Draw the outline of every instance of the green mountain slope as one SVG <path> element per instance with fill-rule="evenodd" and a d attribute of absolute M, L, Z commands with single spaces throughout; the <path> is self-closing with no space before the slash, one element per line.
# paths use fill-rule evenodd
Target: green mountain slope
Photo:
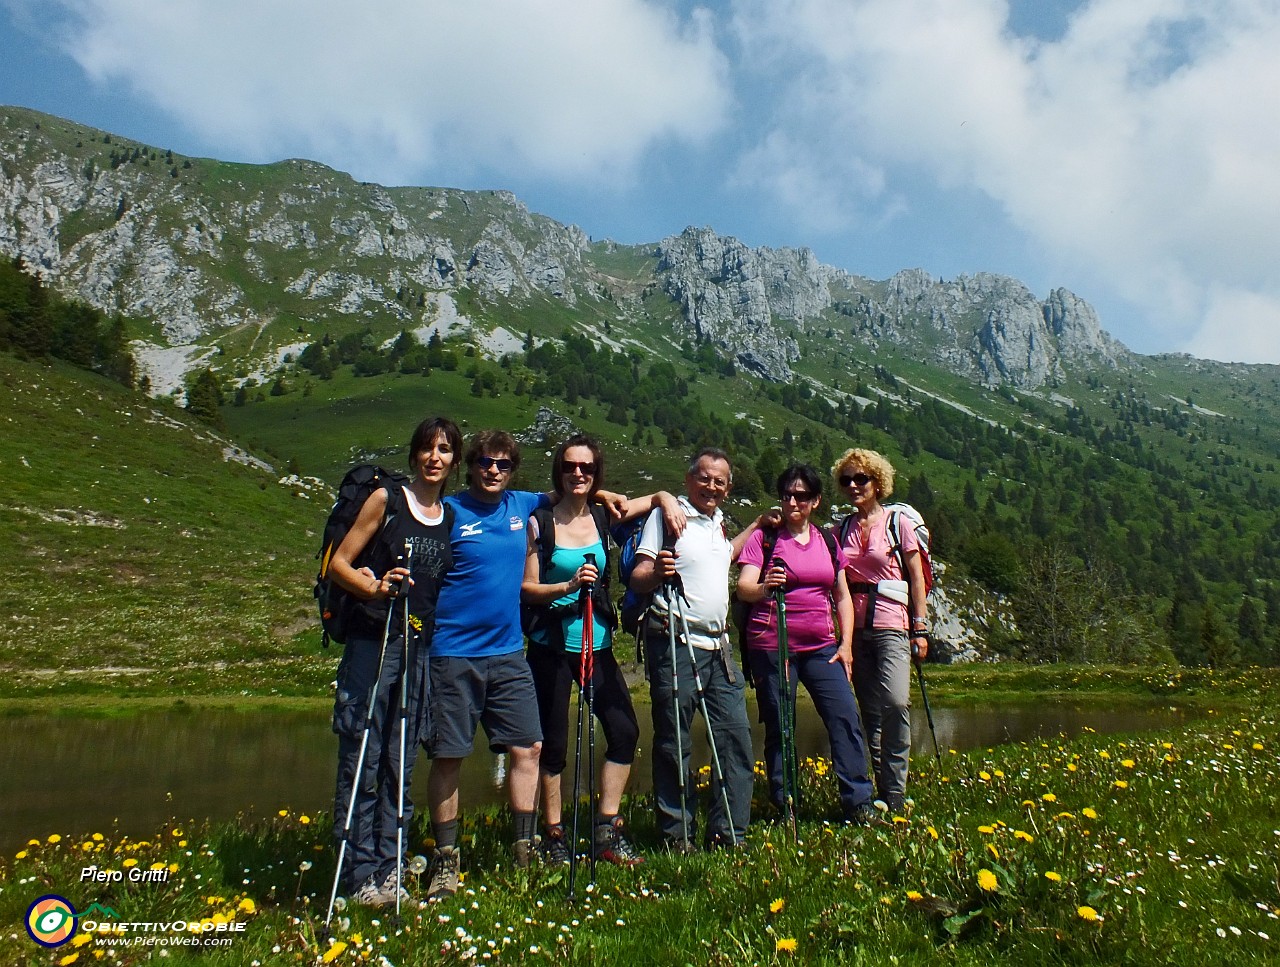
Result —
<path fill-rule="evenodd" d="M 0 353 L 0 481 L 0 541 L 10 551 L 0 604 L 0 694 L 23 697 L 70 695 L 106 688 L 117 694 L 238 694 L 250 681 L 259 693 L 323 694 L 332 664 L 318 659 L 318 635 L 293 636 L 313 624 L 310 585 L 314 550 L 327 508 L 325 497 L 278 485 L 277 475 L 223 456 L 229 444 L 175 410 L 63 363 L 31 363 Z"/>

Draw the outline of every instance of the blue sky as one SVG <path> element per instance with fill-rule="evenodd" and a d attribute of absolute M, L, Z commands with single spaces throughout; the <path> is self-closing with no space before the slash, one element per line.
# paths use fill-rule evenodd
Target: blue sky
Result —
<path fill-rule="evenodd" d="M 987 270 L 1019 278 L 1041 297 L 1063 285 L 1095 305 L 1105 329 L 1139 352 L 1185 351 L 1217 359 L 1280 363 L 1280 34 L 1278 0 L 650 0 L 363 0 L 0 0 L 0 102 L 36 108 L 181 153 L 257 163 L 302 156 L 380 183 L 511 189 L 534 210 L 620 242 L 650 242 L 697 224 L 755 245 L 811 247 L 822 261 L 876 279 L 916 266 L 944 278 Z"/>

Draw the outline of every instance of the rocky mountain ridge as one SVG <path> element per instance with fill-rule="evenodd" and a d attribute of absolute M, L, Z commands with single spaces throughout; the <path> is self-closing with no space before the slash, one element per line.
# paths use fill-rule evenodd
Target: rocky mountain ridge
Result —
<path fill-rule="evenodd" d="M 671 341 L 654 327 L 673 326 L 675 337 L 712 345 L 752 374 L 771 380 L 790 380 L 806 332 L 831 331 L 837 339 L 887 343 L 982 384 L 1035 389 L 1078 365 L 1117 367 L 1129 363 L 1132 355 L 1104 332 L 1091 306 L 1063 288 L 1041 301 L 1017 280 L 984 273 L 945 281 L 911 269 L 878 283 L 820 263 L 810 249 L 752 248 L 707 228 L 691 228 L 646 247 L 594 243 L 579 229 L 530 212 L 511 192 L 385 187 L 359 182 L 313 161 L 292 160 L 261 167 L 185 157 L 24 109 L 0 108 L 0 255 L 17 259 L 56 287 L 104 310 L 155 322 L 155 334 L 143 351 L 214 344 L 250 366 L 278 357 L 300 334 L 313 335 L 342 320 L 408 328 L 437 325 L 444 319 L 482 326 L 503 315 L 514 330 L 529 300 L 551 300 L 586 325 L 619 324 L 659 345 Z M 603 267 L 601 252 L 628 251 L 640 268 L 625 278 Z M 668 297 L 668 312 L 654 311 L 655 291 Z M 177 357 L 205 361 L 207 351 Z"/>

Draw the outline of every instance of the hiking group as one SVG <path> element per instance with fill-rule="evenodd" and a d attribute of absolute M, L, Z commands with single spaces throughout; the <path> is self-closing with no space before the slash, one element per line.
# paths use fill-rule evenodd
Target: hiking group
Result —
<path fill-rule="evenodd" d="M 844 821 L 864 825 L 879 821 L 875 798 L 897 812 L 904 803 L 910 742 L 909 667 L 927 653 L 927 531 L 903 524 L 905 505 L 883 505 L 893 489 L 893 467 L 877 452 L 851 448 L 831 470 L 854 510 L 830 532 L 809 519 L 822 500 L 822 476 L 811 466 L 791 465 L 776 480 L 780 509 L 760 516 L 730 539 L 721 508 L 733 485 L 730 456 L 708 447 L 692 456 L 679 497 L 663 491 L 632 499 L 604 489 L 605 455 L 596 440 L 577 434 L 554 450 L 550 491 L 537 493 L 509 488 L 521 461 L 517 440 L 500 429 L 477 432 L 465 446 L 455 423 L 438 417 L 422 421 L 409 440 L 409 477 L 365 466 L 348 473 L 326 529 L 318 591 L 326 635 L 345 644 L 337 675 L 333 728 L 339 742 L 333 830 L 339 855 L 327 915 L 341 892 L 359 905 L 399 907 L 411 899 L 404 885 L 413 770 L 420 745 L 430 758 L 427 805 L 435 847 L 425 898 L 434 901 L 457 893 L 462 865 L 459 838 L 459 776 L 481 726 L 491 751 L 506 753 L 514 864 L 568 863 L 572 895 L 578 863 L 582 768 L 587 772 L 589 862 L 643 863 L 619 811 L 639 739 L 639 721 L 612 645 L 623 626 L 640 641 L 651 700 L 656 847 L 680 852 L 741 846 L 749 824 L 755 759 L 746 702 L 747 684 L 757 688 L 771 803 L 793 829 L 799 807 L 794 736 L 795 689 L 803 681 L 828 732 Z M 693 715 L 702 715 L 711 759 L 710 795 L 700 835 L 692 752 Z M 575 685 L 579 693 L 569 831 L 561 788 L 570 750 L 570 709 Z M 730 568 L 741 564 L 735 588 L 744 648 L 741 668 L 730 649 Z M 605 739 L 603 766 L 595 777 L 595 721 Z M 613 573 L 628 589 L 620 609 L 613 600 Z M 465 468 L 465 487 L 446 497 L 447 484 Z"/>

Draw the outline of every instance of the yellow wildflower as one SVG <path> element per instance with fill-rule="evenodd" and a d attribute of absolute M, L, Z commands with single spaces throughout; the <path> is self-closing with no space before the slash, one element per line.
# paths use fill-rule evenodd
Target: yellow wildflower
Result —
<path fill-rule="evenodd" d="M 931 837 L 935 841 L 939 839 L 939 834 L 934 826 L 931 825 L 927 827 L 927 831 Z"/>
<path fill-rule="evenodd" d="M 96 842 L 103 842 L 104 838 L 103 834 L 96 832 L 92 834 L 92 840 Z"/>
<path fill-rule="evenodd" d="M 991 780 L 991 775 L 987 771 L 983 770 L 979 774 L 980 779 L 985 782 Z"/>
<path fill-rule="evenodd" d="M 921 892 L 914 890 L 908 890 L 906 893 L 906 898 L 910 901 L 917 902 L 923 899 L 923 896 Z"/>
<path fill-rule="evenodd" d="M 989 869 L 983 868 L 978 871 L 977 878 L 979 888 L 986 892 L 993 892 L 997 890 L 998 886 L 998 881 L 996 875 Z"/>
<path fill-rule="evenodd" d="M 1096 820 L 1098 817 L 1098 813 L 1091 807 L 1084 807 L 1081 811 L 1085 817 L 1091 820 Z"/>
<path fill-rule="evenodd" d="M 1034 836 L 1022 830 L 1015 830 L 1014 837 L 1025 842 L 1030 843 L 1034 842 Z"/>
<path fill-rule="evenodd" d="M 307 825 L 311 823 L 311 818 L 307 815 L 304 814 L 299 816 L 299 823 L 303 825 Z"/>
<path fill-rule="evenodd" d="M 76 961 L 79 955 L 78 953 L 72 953 L 62 957 L 57 963 L 62 967 L 66 967 Z"/>
<path fill-rule="evenodd" d="M 15 854 L 15 859 L 19 860 L 24 859 L 28 856 L 28 850 L 24 849 Z"/>
<path fill-rule="evenodd" d="M 254 901 L 250 898 L 247 897 L 242 899 L 238 905 L 238 910 L 250 914 L 256 913 L 256 906 Z"/>
<path fill-rule="evenodd" d="M 796 938 L 787 938 L 780 938 L 776 941 L 775 948 L 776 952 L 796 953 L 798 945 Z"/>
<path fill-rule="evenodd" d="M 1060 882 L 1062 879 L 1061 875 L 1054 871 L 1046 871 L 1043 876 L 1052 882 Z"/>
<path fill-rule="evenodd" d="M 995 859 L 999 859 L 1000 855 L 998 850 L 995 845 L 991 843 L 987 843 L 986 848 L 991 854 Z"/>
<path fill-rule="evenodd" d="M 981 825 L 977 828 L 980 833 L 989 835 L 995 833 L 995 828 L 990 825 Z"/>
<path fill-rule="evenodd" d="M 1121 766 L 1128 769 L 1132 769 L 1135 767 L 1135 763 L 1133 759 L 1125 759 L 1121 761 Z"/>
<path fill-rule="evenodd" d="M 130 868 L 136 866 L 138 862 L 136 858 L 132 858 L 125 859 L 121 865 L 125 868 Z"/>
<path fill-rule="evenodd" d="M 1057 798 L 1055 794 L 1051 793 L 1046 793 L 1042 795 L 1041 799 L 1046 802 L 1056 802 Z"/>
<path fill-rule="evenodd" d="M 785 898 L 777 898 L 771 902 L 769 907 L 770 913 L 776 914 L 782 911 L 785 906 Z"/>
<path fill-rule="evenodd" d="M 47 842 L 51 844 L 55 844 L 61 841 L 61 835 L 56 833 L 48 835 Z"/>
<path fill-rule="evenodd" d="M 1255 751 L 1261 751 L 1265 748 L 1261 742 L 1254 742 L 1252 745 L 1252 749 Z"/>
<path fill-rule="evenodd" d="M 342 954 L 348 945 L 342 941 L 335 941 L 325 953 L 322 959 L 323 963 L 330 963 Z"/>
<path fill-rule="evenodd" d="M 1086 905 L 1080 905 L 1077 910 L 1077 915 L 1082 919 L 1088 921 L 1094 921 L 1098 920 L 1098 912 L 1093 908 Z"/>
<path fill-rule="evenodd" d="M 1128 782 L 1124 780 L 1116 780 L 1113 784 L 1115 788 L 1124 789 L 1128 788 Z"/>
<path fill-rule="evenodd" d="M 1110 755 L 1108 751 L 1104 749 L 1099 751 L 1099 757 L 1105 760 L 1110 759 Z"/>

